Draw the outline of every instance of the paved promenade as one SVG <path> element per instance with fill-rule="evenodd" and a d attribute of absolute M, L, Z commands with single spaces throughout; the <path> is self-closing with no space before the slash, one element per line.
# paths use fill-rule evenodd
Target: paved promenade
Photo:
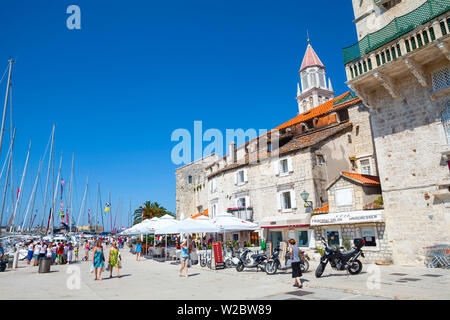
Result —
<path fill-rule="evenodd" d="M 7 290 L 0 290 L 0 299 L 179 299 L 188 300 L 261 299 L 265 300 L 276 299 L 286 300 L 349 299 L 450 299 L 450 271 L 446 270 L 411 267 L 374 266 L 366 265 L 360 275 L 353 276 L 327 269 L 321 279 L 314 278 L 316 264 L 312 261 L 310 271 L 304 274 L 304 289 L 300 290 L 292 286 L 293 282 L 289 273 L 280 272 L 272 277 L 249 268 L 238 274 L 235 269 L 215 270 L 194 266 L 190 269 L 190 276 L 186 278 L 178 276 L 179 265 L 174 262 L 159 262 L 144 258 L 139 262 L 135 261 L 135 256 L 129 253 L 127 249 L 122 249 L 123 265 L 120 279 L 114 277 L 109 280 L 109 272 L 103 272 L 103 281 L 94 281 L 94 275 L 89 272 L 90 262 L 80 262 L 70 265 L 52 266 L 49 274 L 38 274 L 38 267 L 27 266 L 25 261 L 20 262 L 18 269 L 0 273 L 0 287 Z"/>

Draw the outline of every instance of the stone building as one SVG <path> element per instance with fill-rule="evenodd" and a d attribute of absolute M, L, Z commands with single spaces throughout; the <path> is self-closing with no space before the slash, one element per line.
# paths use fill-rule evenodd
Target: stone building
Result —
<path fill-rule="evenodd" d="M 206 183 L 207 183 L 205 171 L 206 167 L 218 159 L 217 154 L 213 154 L 176 169 L 176 216 L 178 220 L 182 215 L 186 218 L 191 217 L 207 209 L 208 198 L 208 194 L 206 191 Z"/>
<path fill-rule="evenodd" d="M 358 42 L 352 46 L 343 49 L 344 60 L 349 86 L 364 102 L 369 108 L 384 203 L 384 211 L 387 238 L 392 249 L 394 263 L 423 262 L 423 246 L 450 243 L 450 145 L 450 4 L 449 0 L 353 0 Z"/>
<path fill-rule="evenodd" d="M 353 239 L 358 238 L 363 238 L 365 242 L 364 252 L 365 252 L 365 262 L 392 262 L 391 249 L 385 236 L 385 226 L 383 214 L 383 204 L 381 196 L 381 188 L 379 177 L 375 176 L 355 173 L 342 172 L 327 186 L 328 198 L 328 205 L 313 212 L 310 223 L 315 232 L 316 241 L 318 248 L 323 246 L 320 241 L 321 237 L 325 238 L 330 246 L 344 247 L 353 244 Z"/>
<path fill-rule="evenodd" d="M 328 203 L 327 184 L 342 171 L 372 175 L 377 175 L 378 171 L 371 130 L 368 110 L 359 98 L 347 92 L 335 98 L 331 87 L 309 87 L 309 75 L 307 85 L 303 84 L 302 72 L 307 71 L 315 77 L 321 74 L 325 77 L 325 69 L 309 43 L 300 70 L 301 87 L 307 89 L 302 94 L 321 98 L 320 102 L 313 100 L 312 104 L 306 106 L 306 111 L 301 113 L 267 133 L 236 147 L 233 142 L 229 147 L 229 152 L 223 157 L 214 161 L 210 158 L 188 165 L 177 170 L 177 217 L 183 211 L 186 217 L 207 208 L 211 218 L 219 214 L 228 212 L 240 218 L 258 223 L 261 229 L 258 233 L 238 232 L 228 235 L 229 239 L 258 243 L 261 238 L 271 241 L 275 247 L 279 242 L 294 238 L 304 247 L 315 248 L 315 239 L 314 232 L 310 227 L 311 214 L 314 209 L 322 207 Z M 191 175 L 200 178 L 186 189 L 186 180 Z M 314 85 L 321 84 L 320 78 Z M 299 101 L 303 101 L 301 94 Z"/>

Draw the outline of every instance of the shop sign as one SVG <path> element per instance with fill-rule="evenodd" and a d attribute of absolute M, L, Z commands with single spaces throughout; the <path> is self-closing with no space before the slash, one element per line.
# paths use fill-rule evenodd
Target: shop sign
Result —
<path fill-rule="evenodd" d="M 216 268 L 220 268 L 223 267 L 224 264 L 222 252 L 222 247 L 221 242 L 213 242 L 212 246 L 213 248 L 214 257 L 215 263 Z"/>
<path fill-rule="evenodd" d="M 330 214 L 317 215 L 312 217 L 310 224 L 312 226 L 324 225 L 341 224 L 363 223 L 368 222 L 381 222 L 383 219 L 383 214 L 384 210 L 369 210 L 365 211 L 357 211 L 340 213 Z"/>

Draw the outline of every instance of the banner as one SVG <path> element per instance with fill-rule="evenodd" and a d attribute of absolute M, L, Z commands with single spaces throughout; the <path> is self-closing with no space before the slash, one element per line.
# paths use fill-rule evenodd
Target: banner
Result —
<path fill-rule="evenodd" d="M 222 252 L 222 247 L 221 242 L 213 242 L 212 246 L 214 255 L 215 265 L 216 267 L 221 266 L 224 264 Z"/>

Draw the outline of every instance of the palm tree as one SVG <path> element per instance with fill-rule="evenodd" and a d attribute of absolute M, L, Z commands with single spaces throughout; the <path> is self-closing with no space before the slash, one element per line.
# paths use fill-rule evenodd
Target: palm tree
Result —
<path fill-rule="evenodd" d="M 150 219 L 154 217 L 161 217 L 167 214 L 174 216 L 176 216 L 171 212 L 169 211 L 165 208 L 161 206 L 156 202 L 146 201 L 144 204 L 134 211 L 133 221 L 133 225 L 134 225 L 141 222 L 146 219 Z"/>

